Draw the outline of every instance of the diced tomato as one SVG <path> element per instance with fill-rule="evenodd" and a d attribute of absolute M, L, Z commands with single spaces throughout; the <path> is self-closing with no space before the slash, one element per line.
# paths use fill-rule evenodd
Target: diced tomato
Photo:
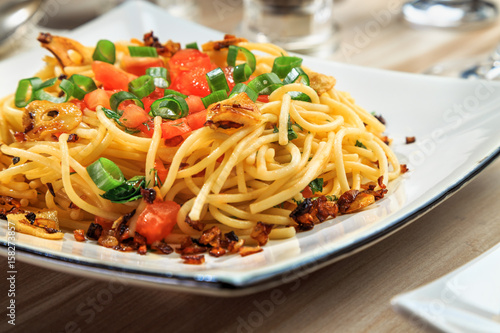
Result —
<path fill-rule="evenodd" d="M 147 122 L 152 117 L 147 114 L 145 110 L 135 104 L 130 104 L 125 107 L 122 115 L 119 120 L 128 128 L 136 128 L 143 123 Z"/>
<path fill-rule="evenodd" d="M 195 95 L 201 97 L 205 97 L 211 93 L 206 77 L 206 73 L 209 71 L 202 67 L 198 68 L 195 68 L 189 71 L 183 72 L 174 78 L 169 88 L 180 92 L 186 95 Z"/>
<path fill-rule="evenodd" d="M 162 126 L 162 138 L 164 139 L 168 139 L 172 138 L 176 136 L 182 135 L 191 131 L 192 131 L 185 118 L 181 118 L 171 121 L 167 121 L 163 123 L 162 122 L 161 128 Z"/>
<path fill-rule="evenodd" d="M 263 102 L 264 103 L 268 103 L 269 101 L 269 95 L 259 95 L 257 99 L 257 101 Z"/>
<path fill-rule="evenodd" d="M 101 106 L 109 109 L 110 105 L 109 101 L 110 97 L 113 93 L 112 91 L 108 91 L 101 89 L 97 89 L 85 95 L 84 100 L 85 103 L 90 110 L 96 110 L 97 106 L 101 105 Z"/>
<path fill-rule="evenodd" d="M 156 170 L 158 179 L 159 179 L 162 184 L 164 183 L 166 178 L 168 174 L 168 171 L 161 160 L 157 159 L 154 164 L 154 169 Z"/>
<path fill-rule="evenodd" d="M 216 67 L 211 63 L 210 58 L 207 54 L 203 53 L 198 50 L 194 49 L 183 49 L 176 52 L 168 62 L 168 66 L 171 80 L 174 81 L 180 74 L 184 72 L 188 72 L 195 68 L 203 68 L 205 71 L 205 73 Z"/>
<path fill-rule="evenodd" d="M 311 198 L 313 195 L 312 191 L 310 187 L 311 186 L 307 186 L 307 188 L 306 186 L 302 192 L 303 197 L 306 198 Z"/>
<path fill-rule="evenodd" d="M 136 127 L 147 137 L 152 137 L 154 133 L 154 119 L 151 119 L 143 123 Z"/>
<path fill-rule="evenodd" d="M 151 106 L 153 103 L 155 101 L 160 98 L 164 97 L 164 90 L 159 88 L 156 88 L 155 91 L 148 96 L 147 96 L 141 99 L 144 105 L 144 109 L 149 113 Z"/>
<path fill-rule="evenodd" d="M 109 90 L 113 90 L 117 89 L 121 90 L 128 91 L 128 83 L 138 77 L 137 76 L 126 72 L 118 68 L 111 64 L 104 62 L 98 61 L 94 61 L 92 65 L 92 69 L 95 75 L 95 79 L 103 84 L 104 89 Z"/>
<path fill-rule="evenodd" d="M 160 241 L 170 234 L 177 221 L 177 216 L 180 206 L 176 203 L 172 201 L 156 201 L 152 204 L 148 204 L 144 210 L 141 213 L 138 218 L 136 226 L 136 232 L 147 238 L 147 243 L 151 244 L 156 241 Z"/>
<path fill-rule="evenodd" d="M 200 128 L 203 127 L 206 121 L 207 112 L 206 110 L 191 114 L 189 114 L 186 118 L 187 122 L 189 126 L 192 130 L 195 130 Z"/>
<path fill-rule="evenodd" d="M 190 114 L 205 110 L 205 107 L 201 99 L 201 97 L 193 95 L 190 95 L 185 99 L 188 105 L 189 109 L 189 114 Z"/>
<path fill-rule="evenodd" d="M 95 217 L 93 222 L 102 226 L 104 230 L 108 230 L 112 229 L 112 226 L 114 222 L 113 220 L 106 219 L 102 217 L 96 216 Z"/>
<path fill-rule="evenodd" d="M 164 61 L 160 58 L 150 57 L 132 57 L 128 55 L 124 55 L 121 61 L 120 65 L 123 70 L 129 73 L 139 76 L 145 75 L 148 68 L 153 67 L 165 67 Z"/>
<path fill-rule="evenodd" d="M 73 99 L 68 102 L 75 104 L 79 109 L 83 111 L 83 110 L 87 108 L 87 107 L 86 103 L 83 100 Z"/>

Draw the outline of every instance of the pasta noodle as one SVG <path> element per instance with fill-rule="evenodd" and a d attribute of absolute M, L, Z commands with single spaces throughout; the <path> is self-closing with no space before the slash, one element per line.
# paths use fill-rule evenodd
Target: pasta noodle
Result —
<path fill-rule="evenodd" d="M 20 200 L 28 212 L 46 209 L 57 210 L 62 226 L 75 229 L 83 222 L 92 223 L 96 219 L 114 221 L 135 210 L 135 214 L 127 221 L 131 236 L 138 229 L 142 213 L 151 203 L 141 198 L 124 203 L 113 202 L 103 197 L 105 190 L 99 189 L 86 168 L 100 158 L 110 159 L 122 171 L 126 179 L 143 175 L 145 188 L 156 188 L 157 199 L 180 204 L 172 232 L 166 237 L 167 241 L 180 242 L 183 234 L 198 237 L 210 227 L 217 226 L 223 232 L 232 232 L 248 240 L 256 239 L 254 234 L 259 222 L 269 226 L 268 239 L 292 238 L 300 221 L 289 216 L 308 197 L 323 197 L 334 203 L 345 193 L 354 190 L 381 194 L 388 182 L 401 174 L 400 164 L 384 138 L 385 126 L 374 116 L 355 103 L 349 94 L 337 90 L 332 83 L 316 86 L 297 82 L 278 86 L 269 95 L 267 100 L 258 99 L 254 104 L 259 112 L 257 121 L 235 128 L 227 128 L 207 125 L 182 136 L 179 144 L 173 146 L 162 136 L 165 120 L 158 115 L 152 118 L 152 137 L 127 131 L 107 114 L 105 108 L 98 106 L 94 112 L 83 105 L 81 121 L 72 130 L 36 138 L 26 138 L 26 112 L 23 107 L 16 107 L 14 96 L 8 96 L 0 101 L 0 128 L 1 148 L 0 195 Z M 287 56 L 286 52 L 275 45 L 254 43 L 240 40 L 232 44 L 253 52 L 256 60 L 254 77 L 273 71 L 273 64 L 277 57 Z M 38 75 L 44 81 L 59 73 L 84 75 L 95 79 L 92 63 L 62 67 L 54 58 L 47 57 L 46 66 Z M 214 63 L 221 65 L 227 49 L 205 51 Z M 119 60 L 126 54 L 126 43 L 117 44 Z M 166 177 L 160 182 L 158 162 L 166 169 Z M 323 75 L 304 69 L 310 77 Z M 291 98 L 299 93 L 308 100 Z M 236 64 L 245 63 L 240 53 Z M 78 139 L 72 142 L 70 136 L 75 134 Z M 59 94 L 58 88 L 53 88 L 53 94 Z"/>

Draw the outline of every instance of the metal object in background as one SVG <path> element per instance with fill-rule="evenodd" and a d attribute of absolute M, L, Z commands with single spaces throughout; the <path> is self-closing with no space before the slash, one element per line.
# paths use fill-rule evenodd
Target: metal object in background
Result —
<path fill-rule="evenodd" d="M 487 59 L 468 69 L 460 73 L 461 77 L 469 79 L 479 79 L 496 80 L 500 80 L 500 45 L 498 45 L 495 50 L 491 53 Z"/>
<path fill-rule="evenodd" d="M 40 7 L 42 0 L 15 0 L 11 1 L 2 1 L 0 4 L 0 54 L 12 49 L 16 43 L 27 30 L 27 25 Z"/>
<path fill-rule="evenodd" d="M 403 4 L 402 11 L 405 20 L 414 25 L 444 28 L 473 28 L 480 27 L 493 22 L 498 17 L 498 8 L 494 3 L 483 0 L 416 0 Z"/>

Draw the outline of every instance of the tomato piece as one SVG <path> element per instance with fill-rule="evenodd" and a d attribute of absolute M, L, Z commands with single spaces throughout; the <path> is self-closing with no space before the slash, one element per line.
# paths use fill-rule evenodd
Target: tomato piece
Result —
<path fill-rule="evenodd" d="M 104 89 L 109 90 L 113 90 L 117 89 L 121 90 L 128 91 L 128 83 L 138 77 L 137 76 L 126 72 L 119 68 L 118 68 L 111 64 L 104 62 L 98 61 L 94 61 L 92 65 L 92 69 L 95 75 L 95 79 L 103 84 Z"/>
<path fill-rule="evenodd" d="M 165 67 L 164 61 L 160 58 L 152 57 L 133 57 L 125 54 L 122 58 L 120 65 L 123 70 L 129 73 L 139 76 L 145 75 L 148 68 L 153 67 Z"/>
<path fill-rule="evenodd" d="M 302 192 L 303 197 L 306 198 L 311 198 L 313 195 L 312 191 L 310 187 L 311 186 L 307 186 L 307 188 L 306 186 Z"/>
<path fill-rule="evenodd" d="M 188 105 L 189 109 L 189 114 L 190 114 L 205 110 L 205 107 L 202 101 L 201 97 L 194 95 L 190 95 L 185 99 Z"/>
<path fill-rule="evenodd" d="M 87 106 L 85 102 L 84 101 L 84 100 L 73 99 L 68 102 L 75 104 L 79 109 L 83 111 L 83 110 L 87 108 Z"/>
<path fill-rule="evenodd" d="M 269 101 L 269 95 L 259 95 L 257 99 L 257 101 L 263 102 L 264 103 L 268 103 Z"/>
<path fill-rule="evenodd" d="M 127 105 L 123 111 L 123 113 L 119 120 L 128 128 L 136 128 L 140 125 L 148 121 L 152 117 L 147 114 L 145 110 L 135 104 L 131 104 Z"/>
<path fill-rule="evenodd" d="M 93 222 L 102 226 L 104 230 L 108 230 L 112 229 L 112 226 L 114 222 L 113 220 L 106 219 L 102 217 L 96 216 L 95 217 Z"/>
<path fill-rule="evenodd" d="M 143 123 L 136 127 L 138 129 L 142 132 L 141 133 L 148 137 L 152 137 L 154 133 L 154 118 L 153 120 L 152 118 L 144 123 Z"/>
<path fill-rule="evenodd" d="M 180 74 L 184 72 L 188 72 L 195 68 L 201 68 L 205 69 L 205 73 L 214 68 L 216 68 L 211 63 L 210 58 L 207 54 L 195 49 L 183 49 L 175 53 L 170 59 L 168 63 L 168 66 L 171 80 L 174 81 Z"/>
<path fill-rule="evenodd" d="M 148 96 L 147 96 L 141 99 L 144 105 L 144 109 L 149 113 L 152 103 L 158 99 L 164 97 L 164 90 L 159 88 L 156 88 L 155 91 Z"/>
<path fill-rule="evenodd" d="M 168 171 L 161 160 L 157 159 L 154 163 L 154 169 L 156 170 L 157 176 L 159 180 L 162 184 L 164 183 L 166 178 L 168 174 Z"/>
<path fill-rule="evenodd" d="M 111 91 L 106 91 L 102 89 L 97 89 L 85 95 L 84 100 L 85 103 L 90 110 L 96 110 L 97 106 L 101 105 L 101 106 L 109 109 L 110 107 L 110 101 L 109 103 L 110 96 L 114 93 Z"/>
<path fill-rule="evenodd" d="M 156 201 L 152 204 L 148 204 L 144 210 L 141 213 L 138 218 L 136 226 L 136 232 L 147 238 L 147 243 L 151 244 L 156 241 L 160 241 L 169 235 L 177 222 L 177 214 L 181 206 L 172 201 Z"/>
<path fill-rule="evenodd" d="M 195 95 L 201 97 L 205 97 L 211 93 L 206 77 L 206 72 L 211 71 L 201 67 L 199 68 L 195 68 L 189 71 L 184 72 L 177 76 L 172 82 L 169 88 L 180 92 L 186 95 Z"/>
<path fill-rule="evenodd" d="M 192 130 L 188 124 L 185 118 L 181 118 L 171 121 L 167 121 L 163 123 L 162 122 L 161 128 L 162 126 L 162 138 L 164 139 L 168 139 L 191 132 Z"/>
<path fill-rule="evenodd" d="M 189 114 L 186 118 L 188 124 L 191 129 L 194 130 L 198 129 L 204 126 L 205 122 L 206 122 L 207 110 L 202 111 L 191 114 Z"/>

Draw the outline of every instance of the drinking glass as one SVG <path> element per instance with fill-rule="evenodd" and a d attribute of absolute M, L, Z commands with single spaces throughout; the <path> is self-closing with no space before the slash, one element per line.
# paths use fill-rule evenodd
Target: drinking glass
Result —
<path fill-rule="evenodd" d="M 239 34 L 251 40 L 258 42 L 268 42 L 276 44 L 288 50 L 306 53 L 316 53 L 321 50 L 333 51 L 335 47 L 333 8 L 333 0 L 244 0 L 244 12 Z"/>

